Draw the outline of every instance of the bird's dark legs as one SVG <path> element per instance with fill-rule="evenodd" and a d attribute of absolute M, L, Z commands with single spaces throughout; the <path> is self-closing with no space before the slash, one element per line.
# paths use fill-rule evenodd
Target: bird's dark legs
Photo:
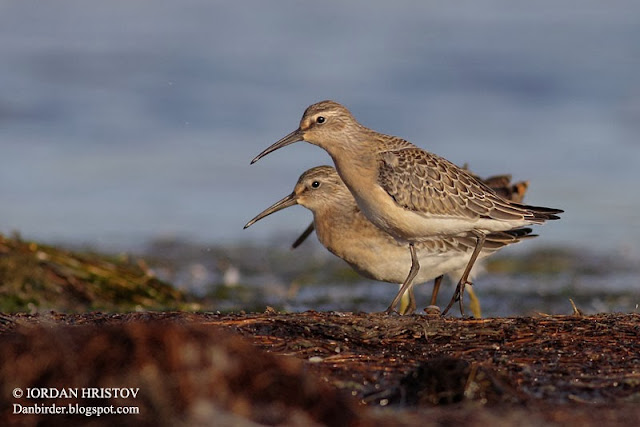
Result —
<path fill-rule="evenodd" d="M 409 273 L 398 293 L 390 305 L 385 312 L 388 314 L 395 312 L 395 308 L 398 304 L 403 295 L 412 285 L 414 278 L 418 274 L 420 267 L 417 257 L 414 244 L 410 242 L 409 246 L 412 262 L 411 268 Z"/>
<path fill-rule="evenodd" d="M 468 278 L 472 268 L 480 253 L 486 239 L 486 235 L 480 232 L 473 232 L 477 240 L 476 246 L 458 284 L 451 300 L 441 315 L 445 316 L 456 301 L 460 301 L 460 307 L 461 315 L 464 315 L 463 306 L 463 298 L 464 288 L 468 282 Z"/>
<path fill-rule="evenodd" d="M 443 279 L 444 275 L 441 275 L 436 278 L 435 277 L 430 304 L 432 306 L 436 306 L 437 301 L 437 297 L 440 287 L 441 283 Z"/>

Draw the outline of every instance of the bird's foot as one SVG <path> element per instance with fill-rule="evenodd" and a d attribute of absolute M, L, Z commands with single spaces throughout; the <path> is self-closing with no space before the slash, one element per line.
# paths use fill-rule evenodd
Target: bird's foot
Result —
<path fill-rule="evenodd" d="M 439 316 L 441 315 L 441 311 L 439 306 L 435 305 L 428 305 L 424 310 L 425 313 L 430 316 Z"/>
<path fill-rule="evenodd" d="M 394 308 L 390 306 L 383 312 L 386 315 L 393 315 L 398 316 L 401 314 Z"/>

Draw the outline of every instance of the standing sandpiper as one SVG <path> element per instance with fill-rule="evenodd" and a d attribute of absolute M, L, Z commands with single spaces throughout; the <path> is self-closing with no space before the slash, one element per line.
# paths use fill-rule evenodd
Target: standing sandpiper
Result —
<path fill-rule="evenodd" d="M 401 138 L 378 133 L 358 123 L 348 109 L 334 101 L 322 101 L 307 108 L 302 117 L 299 128 L 269 147 L 252 160 L 251 164 L 271 152 L 295 142 L 303 140 L 325 149 L 333 160 L 338 173 L 354 197 L 362 213 L 374 224 L 408 246 L 412 262 L 411 268 L 399 293 L 386 311 L 393 312 L 402 295 L 411 285 L 420 268 L 415 248 L 416 243 L 432 237 L 460 236 L 475 239 L 474 248 L 453 296 L 443 315 L 447 313 L 456 300 L 460 301 L 461 313 L 464 286 L 467 282 L 470 271 L 482 248 L 489 233 L 509 230 L 558 218 L 562 210 L 524 205 L 505 200 L 468 172 L 445 159 L 420 148 Z"/>
<path fill-rule="evenodd" d="M 511 174 L 491 176 L 483 179 L 475 175 L 473 176 L 481 180 L 504 198 L 518 203 L 522 201 L 528 188 L 528 181 L 511 182 Z M 412 285 L 401 299 L 399 309 L 400 314 L 408 314 L 415 311 L 416 303 Z M 406 258 L 407 264 L 400 271 L 405 271 L 410 268 L 410 260 L 405 253 L 400 253 L 398 248 L 403 246 L 398 241 L 394 239 L 394 247 L 390 248 L 386 245 L 389 234 L 383 232 L 379 232 L 387 237 L 378 239 L 379 243 L 386 247 L 399 259 Z M 424 310 L 428 313 L 441 312 L 437 304 L 437 297 L 444 275 L 439 275 L 434 280 L 430 305 Z M 464 291 L 469 293 L 471 310 L 475 318 L 482 318 L 480 302 L 475 293 L 472 286 L 467 286 Z M 294 242 L 291 248 L 296 249 L 315 230 L 313 221 Z M 464 264 L 458 269 L 447 273 L 454 281 L 461 277 L 464 270 Z M 324 216 L 329 218 L 339 216 L 340 208 L 336 207 Z M 477 261 L 470 273 L 469 279 L 472 283 L 476 272 L 480 268 Z M 426 276 L 422 271 L 424 267 L 422 260 L 420 259 L 421 269 L 414 282 Z M 378 263 L 389 262 L 387 257 L 378 257 Z M 358 212 L 357 215 L 363 216 L 351 196 L 353 205 Z M 379 247 L 374 247 L 373 243 L 367 249 L 379 251 Z M 328 202 L 334 199 L 331 195 L 324 195 Z M 323 238 L 322 244 L 327 248 L 329 243 Z M 376 273 L 372 271 L 369 277 L 377 277 Z M 353 233 L 354 240 L 360 237 L 357 233 Z M 347 191 L 341 179 L 342 190 Z M 418 252 L 418 259 L 425 255 Z M 529 234 L 527 238 L 537 236 Z M 466 163 L 463 168 L 468 170 Z M 485 244 L 483 251 L 488 249 Z M 466 254 L 459 253 L 464 258 Z M 350 211 L 344 212 L 351 215 Z M 337 174 L 333 168 L 333 174 Z"/>
<path fill-rule="evenodd" d="M 320 166 L 308 170 L 301 175 L 292 193 L 263 211 L 246 224 L 245 229 L 268 215 L 299 203 L 313 212 L 314 218 L 310 230 L 315 229 L 319 240 L 328 250 L 344 260 L 365 277 L 392 283 L 402 283 L 411 264 L 411 259 L 404 245 L 371 223 L 360 211 L 353 197 L 332 166 Z M 438 278 L 432 294 L 431 305 L 435 306 L 440 280 L 444 274 L 464 268 L 475 245 L 474 239 L 467 237 L 433 237 L 414 244 L 421 267 L 414 281 L 419 283 Z M 483 258 L 510 244 L 518 242 L 524 238 L 534 237 L 529 228 L 520 228 L 513 231 L 490 233 L 478 258 Z M 415 311 L 415 299 L 410 297 L 406 309 L 401 309 L 402 315 Z M 506 184 L 501 180 L 501 187 L 508 191 L 508 178 Z M 473 315 L 480 317 L 478 304 Z M 409 287 L 405 295 L 412 295 L 412 287 Z M 304 233 L 302 238 L 309 234 Z"/>

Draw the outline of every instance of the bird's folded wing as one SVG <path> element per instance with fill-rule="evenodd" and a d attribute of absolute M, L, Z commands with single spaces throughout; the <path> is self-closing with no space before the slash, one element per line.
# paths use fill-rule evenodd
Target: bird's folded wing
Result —
<path fill-rule="evenodd" d="M 490 188 L 467 172 L 444 159 L 419 148 L 404 148 L 398 150 L 386 151 L 379 154 L 378 184 L 393 198 L 398 205 L 426 216 L 442 216 L 468 219 L 489 218 L 499 220 L 521 220 L 531 216 L 527 209 L 504 200 Z"/>

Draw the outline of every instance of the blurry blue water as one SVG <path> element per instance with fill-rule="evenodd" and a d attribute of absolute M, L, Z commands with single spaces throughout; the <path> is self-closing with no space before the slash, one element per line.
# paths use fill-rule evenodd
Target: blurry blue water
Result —
<path fill-rule="evenodd" d="M 242 241 L 263 242 L 280 232 L 295 233 L 306 227 L 312 216 L 301 207 L 273 216 L 244 232 L 241 226 L 259 211 L 290 192 L 300 172 L 331 160 L 321 149 L 301 143 L 271 155 L 251 167 L 248 162 L 261 150 L 294 129 L 306 105 L 329 97 L 347 105 L 362 123 L 381 132 L 398 135 L 460 164 L 467 162 L 480 175 L 511 172 L 515 179 L 531 180 L 527 203 L 566 209 L 563 219 L 538 230 L 541 236 L 530 245 L 558 244 L 640 252 L 640 198 L 635 187 L 640 180 L 640 2 L 526 2 L 506 0 L 487 2 L 342 2 L 331 0 L 302 6 L 296 2 L 114 1 L 59 0 L 55 2 L 7 1 L 0 3 L 0 232 L 18 230 L 30 238 L 128 248 L 148 238 L 176 235 L 203 241 L 231 242 Z"/>

